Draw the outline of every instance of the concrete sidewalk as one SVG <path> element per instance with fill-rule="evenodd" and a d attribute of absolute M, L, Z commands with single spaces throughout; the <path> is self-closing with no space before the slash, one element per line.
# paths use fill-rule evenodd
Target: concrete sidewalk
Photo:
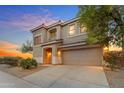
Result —
<path fill-rule="evenodd" d="M 32 84 L 31 83 L 24 80 L 16 77 L 4 72 L 0 71 L 0 88 L 31 88 L 38 87 L 36 85 Z"/>
<path fill-rule="evenodd" d="M 105 74 L 102 67 L 94 66 L 79 66 L 63 65 L 59 65 L 57 66 L 52 66 L 48 68 L 42 70 L 26 77 L 24 77 L 24 79 L 37 85 L 40 87 L 51 88 L 104 88 L 109 87 Z"/>

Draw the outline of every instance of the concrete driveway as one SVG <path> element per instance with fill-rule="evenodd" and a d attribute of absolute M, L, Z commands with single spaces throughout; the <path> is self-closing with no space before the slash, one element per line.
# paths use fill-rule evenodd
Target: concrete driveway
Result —
<path fill-rule="evenodd" d="M 31 83 L 40 87 L 49 88 L 100 88 L 109 87 L 105 74 L 102 67 L 88 66 L 80 66 L 64 65 L 55 65 L 57 66 L 52 66 L 48 68 L 47 68 L 35 73 L 23 78 L 25 80 L 31 82 Z"/>
<path fill-rule="evenodd" d="M 35 85 L 22 79 L 16 77 L 7 73 L 0 71 L 0 88 L 30 88 L 39 87 Z"/>

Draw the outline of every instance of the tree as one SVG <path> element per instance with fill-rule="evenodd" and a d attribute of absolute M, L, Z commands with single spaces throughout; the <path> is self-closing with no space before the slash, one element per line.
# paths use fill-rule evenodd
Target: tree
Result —
<path fill-rule="evenodd" d="M 27 40 L 26 42 L 22 44 L 21 50 L 23 53 L 30 52 L 33 50 L 33 46 L 32 41 Z"/>
<path fill-rule="evenodd" d="M 109 44 L 112 44 L 117 46 L 122 47 L 124 48 L 124 23 L 123 18 L 124 10 L 123 6 L 119 6 L 109 5 L 100 6 L 96 5 L 97 6 L 79 6 L 80 12 L 79 10 L 78 16 L 80 19 L 80 24 L 86 26 L 87 28 L 88 37 L 87 42 L 90 44 L 95 44 L 97 43 L 103 46 L 109 46 Z"/>

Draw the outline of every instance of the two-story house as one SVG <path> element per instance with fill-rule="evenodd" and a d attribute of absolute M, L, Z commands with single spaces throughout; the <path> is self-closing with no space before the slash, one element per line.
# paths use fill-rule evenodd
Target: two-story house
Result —
<path fill-rule="evenodd" d="M 88 45 L 86 42 L 87 34 L 86 29 L 87 31 L 87 28 L 83 26 L 80 26 L 79 23 L 78 18 L 74 18 L 76 19 L 67 20 L 69 21 L 63 22 L 59 21 L 53 24 L 46 26 L 43 24 L 31 30 L 31 31 L 33 35 L 34 44 L 33 49 L 33 56 L 37 61 L 38 63 L 47 64 L 66 64 L 83 65 L 101 65 L 102 63 L 103 55 L 102 57 L 103 52 L 102 47 L 101 47 L 98 45 Z"/>

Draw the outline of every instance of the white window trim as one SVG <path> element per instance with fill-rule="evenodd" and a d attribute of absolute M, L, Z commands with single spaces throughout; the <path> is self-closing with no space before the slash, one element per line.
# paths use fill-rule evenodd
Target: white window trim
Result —
<path fill-rule="evenodd" d="M 76 30 L 76 24 L 74 23 L 70 24 L 69 24 L 67 28 L 67 29 L 66 33 L 67 31 L 67 37 L 73 37 L 77 34 L 75 33 L 73 34 L 75 35 L 69 35 L 69 32 L 68 31 L 70 31 L 70 26 L 74 25 L 75 31 L 76 33 L 77 28 Z"/>

